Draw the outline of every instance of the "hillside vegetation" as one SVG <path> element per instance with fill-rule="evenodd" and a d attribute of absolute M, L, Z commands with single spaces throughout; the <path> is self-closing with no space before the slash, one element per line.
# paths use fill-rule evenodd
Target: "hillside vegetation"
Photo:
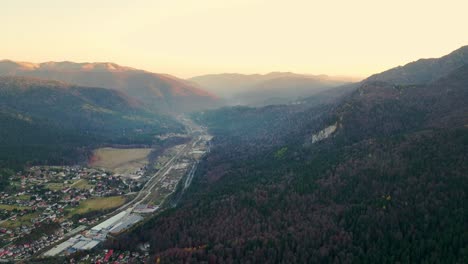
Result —
<path fill-rule="evenodd" d="M 468 199 L 466 191 L 468 187 L 468 108 L 468 67 L 462 66 L 436 80 L 417 85 L 403 85 L 367 80 L 351 93 L 324 104 L 311 104 L 313 97 L 298 105 L 269 106 L 262 108 L 235 107 L 201 113 L 195 117 L 209 127 L 214 136 L 212 150 L 200 165 L 192 184 L 178 207 L 167 211 L 129 234 L 110 242 L 108 246 L 120 249 L 135 249 L 139 242 L 149 242 L 153 257 L 163 263 L 203 262 L 208 263 L 466 263 L 468 259 Z M 317 140 L 311 140 L 323 130 L 329 131 Z M 337 128 L 327 130 L 331 125 Z"/>
<path fill-rule="evenodd" d="M 155 135 L 171 131 L 180 131 L 181 125 L 168 116 L 158 115 L 140 108 L 138 102 L 121 93 L 112 90 L 100 88 L 81 87 L 63 83 L 22 77 L 0 77 L 0 120 L 2 124 L 0 128 L 0 158 L 1 162 L 11 166 L 19 166 L 27 162 L 33 163 L 40 162 L 60 164 L 75 161 L 84 160 L 88 157 L 90 147 L 106 144 L 127 144 L 151 145 Z"/>

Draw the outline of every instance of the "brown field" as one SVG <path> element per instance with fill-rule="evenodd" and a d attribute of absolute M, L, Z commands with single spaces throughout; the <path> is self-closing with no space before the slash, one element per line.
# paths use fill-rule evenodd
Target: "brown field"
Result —
<path fill-rule="evenodd" d="M 94 155 L 90 162 L 90 166 L 94 167 L 101 168 L 112 171 L 115 173 L 124 174 L 129 174 L 134 173 L 137 169 L 142 167 L 148 164 L 148 157 L 152 149 L 148 148 L 120 149 L 115 148 L 101 148 L 94 151 Z"/>

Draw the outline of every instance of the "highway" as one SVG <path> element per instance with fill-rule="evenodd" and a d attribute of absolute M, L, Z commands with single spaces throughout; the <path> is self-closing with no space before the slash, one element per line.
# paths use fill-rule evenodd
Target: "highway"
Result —
<path fill-rule="evenodd" d="M 120 207 L 113 212 L 107 215 L 113 215 L 118 213 L 129 208 L 132 210 L 137 206 L 146 200 L 155 190 L 155 186 L 162 181 L 163 181 L 173 165 L 175 164 L 180 157 L 188 154 L 204 139 L 203 135 L 207 135 L 205 131 L 200 127 L 196 125 L 188 119 L 178 118 L 186 127 L 188 132 L 193 136 L 194 132 L 198 132 L 202 134 L 194 137 L 193 137 L 191 141 L 187 143 L 169 160 L 163 165 L 161 169 L 152 176 L 145 184 L 134 199 Z M 196 168 L 197 162 L 189 173 L 189 179 L 188 183 L 190 183 Z M 184 185 L 184 189 L 188 188 L 187 181 Z"/>

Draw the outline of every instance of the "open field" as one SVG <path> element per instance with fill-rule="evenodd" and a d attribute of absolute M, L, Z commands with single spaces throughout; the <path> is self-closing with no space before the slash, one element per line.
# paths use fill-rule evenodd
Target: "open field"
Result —
<path fill-rule="evenodd" d="M 89 182 L 85 179 L 81 179 L 70 185 L 70 187 L 71 187 L 79 189 L 88 190 L 93 188 L 94 186 L 94 185 L 87 183 Z"/>
<path fill-rule="evenodd" d="M 93 211 L 103 210 L 115 208 L 120 206 L 124 204 L 125 200 L 125 198 L 121 196 L 111 196 L 113 197 L 108 197 L 96 198 L 90 199 L 83 202 L 76 208 L 71 210 L 72 215 L 73 214 L 81 214 Z"/>
<path fill-rule="evenodd" d="M 16 197 L 16 199 L 24 201 L 26 201 L 30 200 L 31 196 L 29 195 L 20 195 Z"/>
<path fill-rule="evenodd" d="M 64 188 L 68 188 L 70 186 L 69 184 L 59 183 L 47 183 L 46 186 L 46 188 L 52 191 L 56 191 L 64 189 Z"/>
<path fill-rule="evenodd" d="M 30 207 L 24 206 L 8 205 L 4 204 L 0 204 L 0 210 L 6 210 L 10 211 L 15 209 L 20 210 L 30 209 Z"/>
<path fill-rule="evenodd" d="M 1 227 L 6 228 L 14 228 L 19 227 L 24 225 L 27 226 L 31 226 L 32 224 L 31 220 L 39 216 L 40 212 L 33 212 L 35 213 L 30 213 L 23 216 L 19 216 L 15 219 L 17 220 L 8 220 L 0 224 Z"/>
<path fill-rule="evenodd" d="M 119 149 L 115 148 L 101 148 L 94 151 L 93 157 L 90 162 L 90 166 L 95 167 L 106 169 L 120 174 L 129 174 L 133 173 L 140 168 L 148 164 L 148 156 L 152 150 L 149 148 Z"/>
<path fill-rule="evenodd" d="M 68 183 L 67 184 L 63 183 L 58 183 L 54 182 L 48 183 L 46 184 L 46 188 L 53 191 L 61 190 L 65 188 L 74 188 L 86 190 L 92 189 L 95 186 L 91 184 L 85 179 L 79 179 L 81 180 L 76 180 L 68 181 Z"/>

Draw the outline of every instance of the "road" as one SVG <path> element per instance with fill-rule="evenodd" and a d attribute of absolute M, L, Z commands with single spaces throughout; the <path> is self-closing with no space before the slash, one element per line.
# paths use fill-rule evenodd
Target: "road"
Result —
<path fill-rule="evenodd" d="M 136 197 L 131 201 L 115 210 L 112 214 L 115 214 L 124 210 L 130 207 L 134 208 L 147 198 L 150 194 L 155 185 L 161 181 L 165 175 L 170 169 L 174 163 L 181 155 L 186 153 L 187 147 L 187 146 L 177 152 L 170 160 L 165 163 L 161 169 L 157 172 L 149 179 L 138 193 Z"/>
<path fill-rule="evenodd" d="M 208 135 L 204 129 L 199 126 L 195 124 L 190 120 L 180 117 L 179 120 L 186 126 L 187 130 L 192 136 L 198 132 L 201 135 L 194 136 L 191 141 L 186 144 L 168 161 L 163 165 L 161 169 L 152 176 L 145 184 L 134 199 L 122 206 L 117 209 L 113 212 L 107 215 L 113 215 L 118 213 L 129 208 L 133 209 L 147 199 L 153 192 L 156 185 L 165 179 L 165 177 L 172 167 L 177 161 L 180 157 L 189 154 L 201 141 L 205 139 L 204 136 Z M 194 169 L 196 168 L 197 162 L 189 173 L 190 174 L 188 178 L 190 184 L 194 173 Z M 186 181 L 184 188 L 185 190 L 188 186 Z"/>

